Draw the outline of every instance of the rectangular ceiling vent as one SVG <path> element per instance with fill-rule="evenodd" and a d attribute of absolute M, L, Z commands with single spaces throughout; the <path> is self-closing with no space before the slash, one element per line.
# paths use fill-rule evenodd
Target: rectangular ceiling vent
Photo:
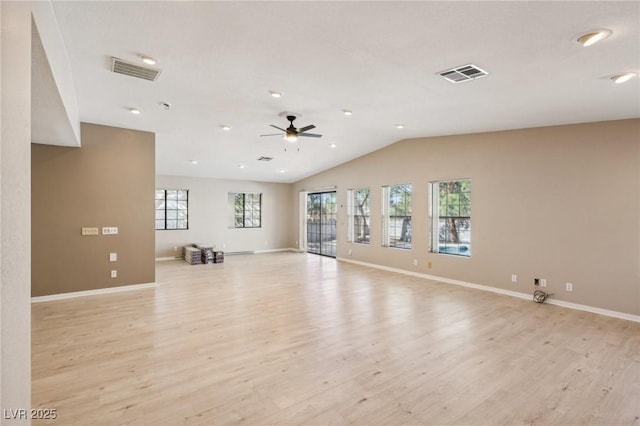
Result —
<path fill-rule="evenodd" d="M 486 76 L 489 73 L 472 64 L 466 64 L 468 65 L 461 66 L 448 70 L 438 73 L 440 75 L 447 80 L 453 83 L 458 83 L 472 80 Z"/>
<path fill-rule="evenodd" d="M 117 73 L 150 81 L 156 81 L 161 72 L 161 70 L 156 69 L 142 66 L 113 57 L 112 58 L 112 62 L 111 71 Z"/>
<path fill-rule="evenodd" d="M 270 157 L 262 156 L 258 158 L 258 161 L 263 161 L 267 162 L 273 160 L 273 157 Z"/>

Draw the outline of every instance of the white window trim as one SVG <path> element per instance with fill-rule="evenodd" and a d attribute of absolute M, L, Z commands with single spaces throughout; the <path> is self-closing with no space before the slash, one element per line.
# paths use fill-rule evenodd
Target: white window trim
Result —
<path fill-rule="evenodd" d="M 449 256 L 453 256 L 457 258 L 470 259 L 472 255 L 466 255 L 442 252 L 439 251 L 439 216 L 440 218 L 439 206 L 440 202 L 439 197 L 439 184 L 443 182 L 449 182 L 467 180 L 472 181 L 471 177 L 465 178 L 458 178 L 444 179 L 436 181 L 430 181 L 428 185 L 428 196 L 429 205 L 428 210 L 429 218 L 429 226 L 428 226 L 430 234 L 429 243 L 429 252 L 435 254 Z M 468 246 L 471 248 L 473 243 L 471 241 Z M 472 221 L 472 214 L 470 217 L 470 221 Z"/>
<path fill-rule="evenodd" d="M 355 209 L 353 198 L 354 200 L 355 189 L 347 189 L 347 215 L 348 219 L 347 224 L 347 242 L 352 243 L 355 241 L 354 234 L 354 207 Z"/>

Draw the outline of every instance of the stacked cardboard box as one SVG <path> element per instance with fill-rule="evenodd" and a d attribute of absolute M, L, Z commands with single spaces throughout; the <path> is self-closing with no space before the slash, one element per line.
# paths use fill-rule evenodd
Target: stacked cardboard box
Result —
<path fill-rule="evenodd" d="M 183 257 L 186 262 L 192 265 L 201 264 L 202 262 L 202 251 L 195 247 L 185 246 L 183 250 Z"/>
<path fill-rule="evenodd" d="M 224 261 L 224 252 L 220 251 L 214 251 L 214 263 L 223 263 Z"/>
<path fill-rule="evenodd" d="M 198 244 L 194 244 L 195 247 L 201 250 L 202 256 L 202 263 L 208 264 L 211 263 L 215 263 L 214 249 L 213 245 Z"/>

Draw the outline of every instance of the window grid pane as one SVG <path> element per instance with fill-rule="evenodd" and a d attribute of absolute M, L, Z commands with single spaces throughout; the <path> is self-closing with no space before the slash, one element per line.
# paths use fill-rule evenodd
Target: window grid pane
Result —
<path fill-rule="evenodd" d="M 234 227 L 239 228 L 256 228 L 261 227 L 261 206 L 262 194 L 256 193 L 236 193 L 234 201 Z"/>
<path fill-rule="evenodd" d="M 431 232 L 437 232 L 437 247 L 432 247 L 432 251 L 439 253 L 467 256 L 471 255 L 471 179 L 466 179 L 432 183 L 432 189 L 438 193 L 437 208 L 437 216 L 432 219 L 437 224 L 437 228 L 433 227 Z"/>
<path fill-rule="evenodd" d="M 353 191 L 353 234 L 352 238 L 355 243 L 370 244 L 370 192 L 369 188 L 360 188 Z"/>
<path fill-rule="evenodd" d="M 155 192 L 155 230 L 184 230 L 188 229 L 188 190 L 173 190 L 157 189 Z"/>
<path fill-rule="evenodd" d="M 385 225 L 384 228 L 384 240 L 383 245 L 390 247 L 408 249 L 412 248 L 412 184 L 402 184 L 400 185 L 395 185 L 384 188 L 385 207 L 387 214 L 383 217 Z"/>

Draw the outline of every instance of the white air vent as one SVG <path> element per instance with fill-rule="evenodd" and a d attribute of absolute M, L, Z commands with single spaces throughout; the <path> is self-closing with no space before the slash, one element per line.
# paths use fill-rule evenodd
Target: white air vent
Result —
<path fill-rule="evenodd" d="M 263 161 L 267 162 L 273 160 L 273 157 L 269 157 L 263 156 L 258 158 L 258 161 Z"/>
<path fill-rule="evenodd" d="M 117 73 L 139 78 L 150 81 L 156 81 L 161 72 L 161 70 L 156 69 L 142 66 L 113 57 L 112 58 L 112 62 L 111 71 Z"/>
<path fill-rule="evenodd" d="M 466 64 L 468 65 L 461 66 L 445 71 L 437 73 L 447 80 L 453 83 L 458 83 L 472 80 L 486 76 L 489 73 L 472 64 Z"/>

